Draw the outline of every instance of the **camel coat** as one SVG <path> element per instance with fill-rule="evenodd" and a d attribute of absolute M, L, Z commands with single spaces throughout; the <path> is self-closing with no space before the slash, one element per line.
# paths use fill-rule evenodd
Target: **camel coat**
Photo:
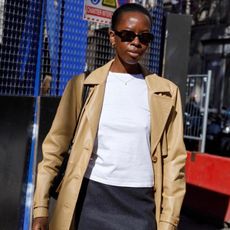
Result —
<path fill-rule="evenodd" d="M 36 189 L 34 199 L 34 217 L 48 216 L 49 197 L 48 192 L 53 179 L 57 173 L 57 169 L 63 160 L 62 153 L 68 149 L 69 143 L 73 135 L 75 124 L 78 116 L 80 116 L 77 130 L 74 135 L 74 140 L 66 171 L 55 208 L 50 221 L 50 230 L 66 230 L 73 229 L 73 219 L 75 207 L 83 178 L 91 155 L 98 126 L 102 107 L 106 81 L 112 61 L 101 67 L 95 70 L 84 80 L 83 76 L 76 77 L 69 81 L 64 92 L 51 128 L 43 144 L 43 160 L 39 163 L 37 175 Z M 183 127 L 181 101 L 179 91 L 177 86 L 171 82 L 154 74 L 148 74 L 146 70 L 142 68 L 145 78 L 148 90 L 149 102 L 151 117 L 151 155 L 154 174 L 154 189 L 153 194 L 155 198 L 156 208 L 156 219 L 159 230 L 175 230 L 178 224 L 180 211 L 185 191 L 185 178 L 184 169 L 186 157 L 186 153 L 183 141 Z M 89 94 L 84 106 L 80 115 L 79 114 L 81 101 L 82 83 L 90 86 Z"/>

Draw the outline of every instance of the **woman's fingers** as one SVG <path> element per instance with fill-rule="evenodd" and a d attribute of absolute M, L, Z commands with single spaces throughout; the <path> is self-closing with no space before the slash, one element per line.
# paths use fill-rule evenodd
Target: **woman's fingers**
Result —
<path fill-rule="evenodd" d="M 33 219 L 32 230 L 48 230 L 48 217 L 38 217 Z"/>

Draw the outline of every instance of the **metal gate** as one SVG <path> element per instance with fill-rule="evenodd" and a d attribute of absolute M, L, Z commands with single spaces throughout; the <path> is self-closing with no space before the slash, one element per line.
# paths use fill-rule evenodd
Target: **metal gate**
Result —
<path fill-rule="evenodd" d="M 209 99 L 211 80 L 211 71 L 208 71 L 208 74 L 198 75 L 188 75 L 187 81 L 186 100 L 185 110 L 184 117 L 184 133 L 185 143 L 190 143 L 194 146 L 189 145 L 192 149 L 187 150 L 194 150 L 204 152 L 205 150 L 206 134 L 208 114 Z"/>

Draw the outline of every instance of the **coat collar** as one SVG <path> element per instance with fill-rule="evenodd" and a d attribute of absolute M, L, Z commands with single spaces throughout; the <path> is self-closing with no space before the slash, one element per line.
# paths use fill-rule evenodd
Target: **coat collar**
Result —
<path fill-rule="evenodd" d="M 107 76 L 109 72 L 111 65 L 113 62 L 113 60 L 110 61 L 106 64 L 103 66 L 99 68 L 98 68 L 89 74 L 87 78 L 85 79 L 84 84 L 89 85 L 95 85 L 102 84 L 106 82 Z"/>
<path fill-rule="evenodd" d="M 99 85 L 105 83 L 111 66 L 114 60 L 113 58 L 112 60 L 107 63 L 103 66 L 97 69 L 90 73 L 86 79 L 84 80 L 84 84 L 89 85 Z M 141 67 L 142 72 L 145 78 L 147 84 L 150 90 L 154 93 L 166 92 L 170 92 L 169 87 L 166 86 L 168 85 L 162 84 L 158 84 L 158 82 L 159 76 L 158 76 L 155 74 L 150 74 L 150 72 L 142 65 L 140 65 Z"/>

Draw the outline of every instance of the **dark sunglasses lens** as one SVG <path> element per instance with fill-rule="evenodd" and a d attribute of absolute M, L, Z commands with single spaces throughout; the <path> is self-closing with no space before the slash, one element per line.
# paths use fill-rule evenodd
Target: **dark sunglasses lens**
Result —
<path fill-rule="evenodd" d="M 122 41 L 127 42 L 133 41 L 136 35 L 133 31 L 123 31 L 121 32 L 121 36 L 120 36 Z"/>
<path fill-rule="evenodd" d="M 139 35 L 140 42 L 143 43 L 147 44 L 153 40 L 153 35 L 149 33 L 143 33 Z"/>
<path fill-rule="evenodd" d="M 137 35 L 141 43 L 146 44 L 147 44 L 153 40 L 153 35 L 150 33 L 142 33 L 138 35 L 135 34 L 135 32 L 126 30 L 124 30 L 120 32 L 116 32 L 119 37 L 120 37 L 122 42 L 130 42 L 134 40 Z"/>

